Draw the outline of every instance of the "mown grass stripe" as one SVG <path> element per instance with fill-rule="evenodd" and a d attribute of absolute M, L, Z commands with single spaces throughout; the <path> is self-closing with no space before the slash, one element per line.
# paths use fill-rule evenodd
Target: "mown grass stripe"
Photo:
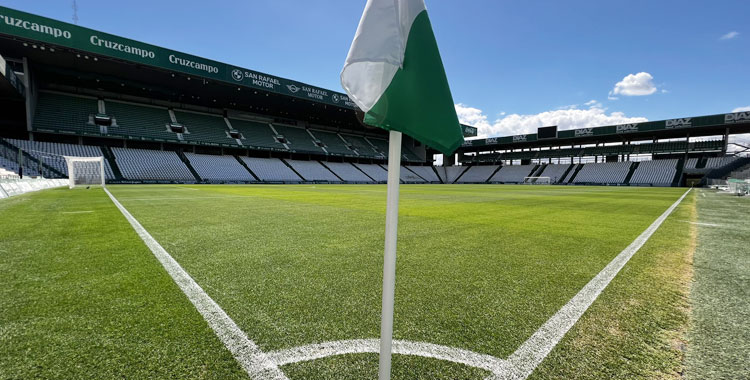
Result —
<path fill-rule="evenodd" d="M 196 308 L 238 362 L 252 379 L 275 380 L 289 380 L 283 373 L 236 324 L 216 302 L 209 296 L 205 292 L 179 264 L 148 232 L 108 190 L 103 189 L 128 221 L 139 236 L 149 248 L 175 282 Z"/>

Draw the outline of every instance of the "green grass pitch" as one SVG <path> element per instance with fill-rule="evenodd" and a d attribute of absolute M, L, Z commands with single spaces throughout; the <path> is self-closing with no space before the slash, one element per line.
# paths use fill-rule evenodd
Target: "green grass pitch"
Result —
<path fill-rule="evenodd" d="M 505 359 L 685 192 L 682 188 L 644 188 L 465 185 L 401 185 L 394 339 L 445 345 Z M 57 189 L 0 200 L 0 378 L 248 378 L 244 372 L 101 189 Z M 379 338 L 379 331 L 386 186 L 375 185 L 141 186 L 109 186 L 110 191 L 264 352 L 338 340 Z M 534 379 L 579 378 L 670 378 L 682 371 L 682 340 L 687 324 L 687 290 L 696 231 L 689 222 L 696 219 L 694 191 L 687 197 L 529 378 Z M 334 379 L 375 378 L 377 371 L 377 354 L 348 354 L 281 366 L 289 379 Z M 483 379 L 489 372 L 455 363 L 394 354 L 393 379 Z"/>

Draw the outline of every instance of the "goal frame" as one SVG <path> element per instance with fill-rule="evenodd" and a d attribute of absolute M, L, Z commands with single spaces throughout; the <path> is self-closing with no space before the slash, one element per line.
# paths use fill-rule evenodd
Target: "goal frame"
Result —
<path fill-rule="evenodd" d="M 69 189 L 73 189 L 76 185 L 75 176 L 75 162 L 99 162 L 99 169 L 100 183 L 98 184 L 105 188 L 105 179 L 104 160 L 104 156 L 92 157 L 63 156 L 66 162 L 67 167 L 68 171 Z M 95 184 L 88 184 L 89 186 Z"/>
<path fill-rule="evenodd" d="M 524 177 L 523 184 L 534 185 L 551 185 L 552 183 L 551 178 L 547 176 L 527 176 L 529 177 Z M 541 178 L 543 181 L 539 181 Z"/>

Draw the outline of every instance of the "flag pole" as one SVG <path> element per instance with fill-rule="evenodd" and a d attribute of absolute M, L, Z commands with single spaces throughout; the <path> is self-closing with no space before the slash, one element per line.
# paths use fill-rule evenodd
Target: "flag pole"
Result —
<path fill-rule="evenodd" d="M 399 191 L 402 133 L 391 130 L 389 134 L 389 145 L 387 191 L 387 201 L 385 235 L 384 264 L 381 321 L 380 351 L 379 364 L 379 380 L 389 380 L 391 371 L 392 338 L 394 310 L 396 258 L 397 238 Z"/>

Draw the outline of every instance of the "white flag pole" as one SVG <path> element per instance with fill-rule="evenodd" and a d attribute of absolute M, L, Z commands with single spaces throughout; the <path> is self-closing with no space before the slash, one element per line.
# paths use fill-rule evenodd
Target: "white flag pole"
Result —
<path fill-rule="evenodd" d="M 395 285 L 398 215 L 399 191 L 402 132 L 390 131 L 389 140 L 386 222 L 385 233 L 384 266 L 383 281 L 380 348 L 379 367 L 379 380 L 389 380 L 391 371 L 392 336 L 393 328 Z"/>

